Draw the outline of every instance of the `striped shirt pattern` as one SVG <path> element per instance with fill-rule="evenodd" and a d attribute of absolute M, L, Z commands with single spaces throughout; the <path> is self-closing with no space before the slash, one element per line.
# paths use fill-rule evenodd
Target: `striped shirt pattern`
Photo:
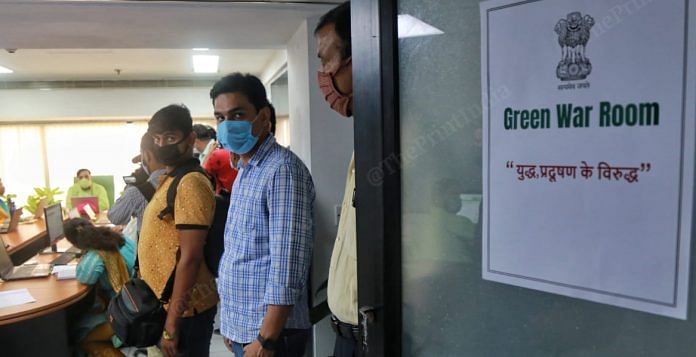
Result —
<path fill-rule="evenodd" d="M 137 187 L 133 185 L 128 185 L 121 196 L 117 199 L 109 210 L 107 214 L 109 221 L 116 225 L 124 225 L 128 223 L 132 217 L 137 217 L 137 230 L 139 233 L 142 225 L 144 211 L 148 203 L 146 199 Z M 152 172 L 147 180 L 155 187 L 156 189 L 159 183 L 159 177 L 166 172 L 166 169 L 162 169 Z"/>
<path fill-rule="evenodd" d="M 311 326 L 308 315 L 307 294 L 306 286 L 311 262 L 313 243 L 313 222 L 312 207 L 315 195 L 314 186 L 308 169 L 294 153 L 276 143 L 271 135 L 261 145 L 248 164 L 242 167 L 233 186 L 225 233 L 225 250 L 219 267 L 218 289 L 221 299 L 221 333 L 233 342 L 249 343 L 255 340 L 259 332 L 268 305 L 294 305 L 285 328 L 305 329 Z"/>

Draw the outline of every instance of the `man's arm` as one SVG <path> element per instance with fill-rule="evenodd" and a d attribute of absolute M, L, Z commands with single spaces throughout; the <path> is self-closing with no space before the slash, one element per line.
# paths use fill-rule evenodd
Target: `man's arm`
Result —
<path fill-rule="evenodd" d="M 109 204 L 108 195 L 106 190 L 103 186 L 99 186 L 97 192 L 98 202 L 100 210 L 101 211 L 106 211 L 110 209 Z"/>
<path fill-rule="evenodd" d="M 264 301 L 268 306 L 262 325 L 260 333 L 263 338 L 275 340 L 280 336 L 290 312 L 304 290 L 307 282 L 313 247 L 312 205 L 314 198 L 314 192 L 312 180 L 307 170 L 303 170 L 299 165 L 288 164 L 281 167 L 275 175 L 268 191 L 270 267 Z"/>
<path fill-rule="evenodd" d="M 74 192 L 75 184 L 68 189 L 66 196 L 66 199 L 65 204 L 67 209 L 70 210 L 73 208 L 72 203 L 72 198 L 75 194 Z"/>
<path fill-rule="evenodd" d="M 128 223 L 131 218 L 139 209 L 143 209 L 147 204 L 147 202 L 140 191 L 134 186 L 127 186 L 122 196 L 117 199 L 109 210 L 107 215 L 110 222 L 116 225 L 124 225 Z"/>
<path fill-rule="evenodd" d="M 173 340 L 162 338 L 160 342 L 162 351 L 168 357 L 176 355 L 178 326 L 181 315 L 188 309 L 187 303 L 197 280 L 198 272 L 204 262 L 204 248 L 209 227 L 213 219 L 215 203 L 214 195 L 207 178 L 199 174 L 188 174 L 182 178 L 179 184 L 175 201 L 175 224 L 178 232 L 180 253 L 172 295 L 165 325 L 166 332 L 174 336 Z"/>
<path fill-rule="evenodd" d="M 188 308 L 187 304 L 193 287 L 196 283 L 199 269 L 204 259 L 204 247 L 208 230 L 195 229 L 197 230 L 178 230 L 180 245 L 180 258 L 176 270 L 176 274 L 172 294 L 165 324 L 165 328 L 166 332 L 175 337 L 174 341 L 166 340 L 162 340 L 162 346 L 164 351 L 167 356 L 172 356 L 176 355 L 176 338 L 178 334 L 178 327 L 182 313 Z"/>

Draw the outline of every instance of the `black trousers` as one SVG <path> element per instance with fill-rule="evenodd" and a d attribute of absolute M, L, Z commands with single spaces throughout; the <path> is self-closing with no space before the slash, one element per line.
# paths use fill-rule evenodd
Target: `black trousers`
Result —
<path fill-rule="evenodd" d="M 215 316 L 218 308 L 215 306 L 194 316 L 182 318 L 179 327 L 179 339 L 177 348 L 180 356 L 185 357 L 208 357 L 210 350 L 210 344 L 212 336 Z"/>
<path fill-rule="evenodd" d="M 337 335 L 336 338 L 334 350 L 333 357 L 363 357 L 364 355 L 361 343 L 353 338 L 341 336 Z"/>
<path fill-rule="evenodd" d="M 310 333 L 310 329 L 285 329 L 280 337 L 281 344 L 275 354 L 276 357 L 301 357 L 304 355 Z"/>
<path fill-rule="evenodd" d="M 278 345 L 274 355 L 276 357 L 303 357 L 306 348 L 310 333 L 310 329 L 284 329 L 281 334 L 278 340 Z M 233 353 L 237 356 L 244 356 L 244 348 L 249 344 L 242 344 L 233 342 Z"/>

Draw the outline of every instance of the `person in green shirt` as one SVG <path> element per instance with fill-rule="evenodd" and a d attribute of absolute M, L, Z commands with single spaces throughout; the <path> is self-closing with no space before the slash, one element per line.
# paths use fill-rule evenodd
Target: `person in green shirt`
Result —
<path fill-rule="evenodd" d="M 72 197 L 97 197 L 98 199 L 100 211 L 107 211 L 110 207 L 106 189 L 102 186 L 96 183 L 93 183 L 91 177 L 91 172 L 87 169 L 81 169 L 77 171 L 77 182 L 71 187 L 68 190 L 66 198 L 66 205 L 68 209 L 72 209 Z"/>

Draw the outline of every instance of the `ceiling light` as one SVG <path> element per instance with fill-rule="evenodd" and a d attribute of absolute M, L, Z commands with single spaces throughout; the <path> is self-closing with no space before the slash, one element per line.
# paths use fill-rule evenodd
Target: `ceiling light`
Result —
<path fill-rule="evenodd" d="M 209 48 L 194 48 L 191 50 L 196 51 L 202 52 L 209 51 Z"/>
<path fill-rule="evenodd" d="M 219 64 L 219 56 L 213 55 L 193 55 L 193 65 L 195 73 L 217 73 Z"/>
<path fill-rule="evenodd" d="M 40 91 L 51 91 L 51 88 L 39 88 Z"/>
<path fill-rule="evenodd" d="M 0 74 L 5 74 L 14 73 L 14 71 L 8 68 L 1 66 L 0 67 Z"/>
<path fill-rule="evenodd" d="M 398 15 L 398 38 L 406 38 L 427 36 L 440 35 L 445 33 L 437 28 L 433 26 L 426 23 L 419 19 L 407 14 Z"/>

